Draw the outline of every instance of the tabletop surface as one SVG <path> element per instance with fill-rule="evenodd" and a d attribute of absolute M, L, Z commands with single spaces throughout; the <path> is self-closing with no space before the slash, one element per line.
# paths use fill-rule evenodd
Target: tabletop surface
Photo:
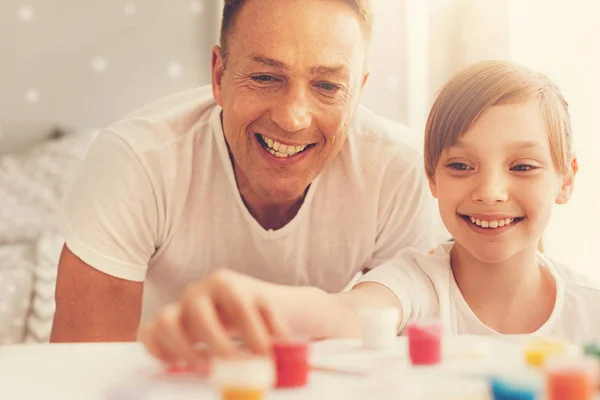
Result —
<path fill-rule="evenodd" d="M 410 386 L 419 390 L 404 398 L 419 399 L 434 396 L 440 399 L 450 398 L 454 391 L 464 391 L 470 382 L 482 384 L 484 375 L 495 374 L 529 375 L 533 380 L 540 377 L 524 363 L 520 339 L 505 341 L 482 337 L 465 336 L 444 338 L 444 364 L 433 368 L 412 369 L 407 358 L 407 338 L 399 337 L 395 350 L 384 352 L 364 350 L 358 340 L 332 340 L 312 344 L 310 363 L 322 369 L 311 373 L 309 385 L 302 389 L 272 390 L 266 397 L 273 400 L 294 399 L 370 399 L 393 395 L 397 398 Z M 97 343 L 93 344 L 44 344 L 7 346 L 0 348 L 0 398 L 23 399 L 153 399 L 218 399 L 219 395 L 206 379 L 194 376 L 169 376 L 164 373 L 163 367 L 147 354 L 140 343 Z"/>

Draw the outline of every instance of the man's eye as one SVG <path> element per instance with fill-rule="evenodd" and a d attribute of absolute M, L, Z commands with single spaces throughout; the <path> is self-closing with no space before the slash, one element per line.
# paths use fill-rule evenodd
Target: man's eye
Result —
<path fill-rule="evenodd" d="M 332 83 L 324 82 L 318 84 L 316 85 L 327 92 L 331 92 L 333 93 L 339 90 L 341 88 L 337 85 Z"/>
<path fill-rule="evenodd" d="M 255 75 L 257 76 L 252 76 L 251 78 L 253 81 L 266 83 L 276 81 L 276 78 L 272 76 L 268 75 Z"/>

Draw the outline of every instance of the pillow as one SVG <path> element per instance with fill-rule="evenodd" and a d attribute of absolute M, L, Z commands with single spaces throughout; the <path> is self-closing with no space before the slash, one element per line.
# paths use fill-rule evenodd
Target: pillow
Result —
<path fill-rule="evenodd" d="M 23 341 L 25 335 L 27 319 L 30 307 L 32 291 L 33 273 L 36 256 L 36 250 L 33 242 L 0 246 L 0 345 L 4 344 L 19 343 Z"/>
<path fill-rule="evenodd" d="M 0 155 L 0 222 L 0 244 L 36 241 L 43 233 L 57 230 L 56 223 L 56 215 L 60 204 L 87 150 L 95 135 L 68 134 L 61 137 L 48 140 L 33 147 L 25 152 Z"/>
<path fill-rule="evenodd" d="M 36 244 L 35 255 L 35 265 L 33 269 L 33 280 L 31 297 L 32 299 L 28 315 L 26 319 L 24 337 L 23 341 L 26 343 L 45 343 L 49 342 L 55 310 L 55 291 L 57 275 L 57 267 L 61 250 L 64 242 L 62 237 L 58 234 L 47 234 L 40 238 Z"/>

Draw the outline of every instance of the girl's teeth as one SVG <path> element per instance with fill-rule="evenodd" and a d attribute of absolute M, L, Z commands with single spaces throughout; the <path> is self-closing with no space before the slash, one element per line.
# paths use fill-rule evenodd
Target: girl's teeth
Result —
<path fill-rule="evenodd" d="M 495 229 L 499 227 L 502 227 L 510 225 L 514 220 L 514 218 L 509 218 L 498 220 L 494 220 L 490 221 L 477 219 L 473 217 L 469 217 L 471 222 L 472 223 L 483 228 Z"/>

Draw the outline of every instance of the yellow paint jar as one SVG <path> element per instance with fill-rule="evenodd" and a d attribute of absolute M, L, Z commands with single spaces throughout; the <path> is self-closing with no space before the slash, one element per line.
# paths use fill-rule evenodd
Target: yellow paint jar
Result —
<path fill-rule="evenodd" d="M 541 368 L 548 357 L 553 357 L 565 355 L 567 351 L 566 345 L 557 341 L 547 340 L 534 340 L 534 341 L 526 345 L 524 349 L 524 355 L 526 363 L 531 366 L 538 368 Z"/>
<path fill-rule="evenodd" d="M 264 390 L 237 388 L 221 388 L 221 400 L 262 400 L 264 395 Z"/>
<path fill-rule="evenodd" d="M 215 359 L 212 366 L 211 379 L 220 394 L 222 400 L 262 400 L 267 392 L 272 388 L 275 382 L 275 369 L 271 358 L 255 356 L 245 355 L 239 357 L 223 359 Z"/>

